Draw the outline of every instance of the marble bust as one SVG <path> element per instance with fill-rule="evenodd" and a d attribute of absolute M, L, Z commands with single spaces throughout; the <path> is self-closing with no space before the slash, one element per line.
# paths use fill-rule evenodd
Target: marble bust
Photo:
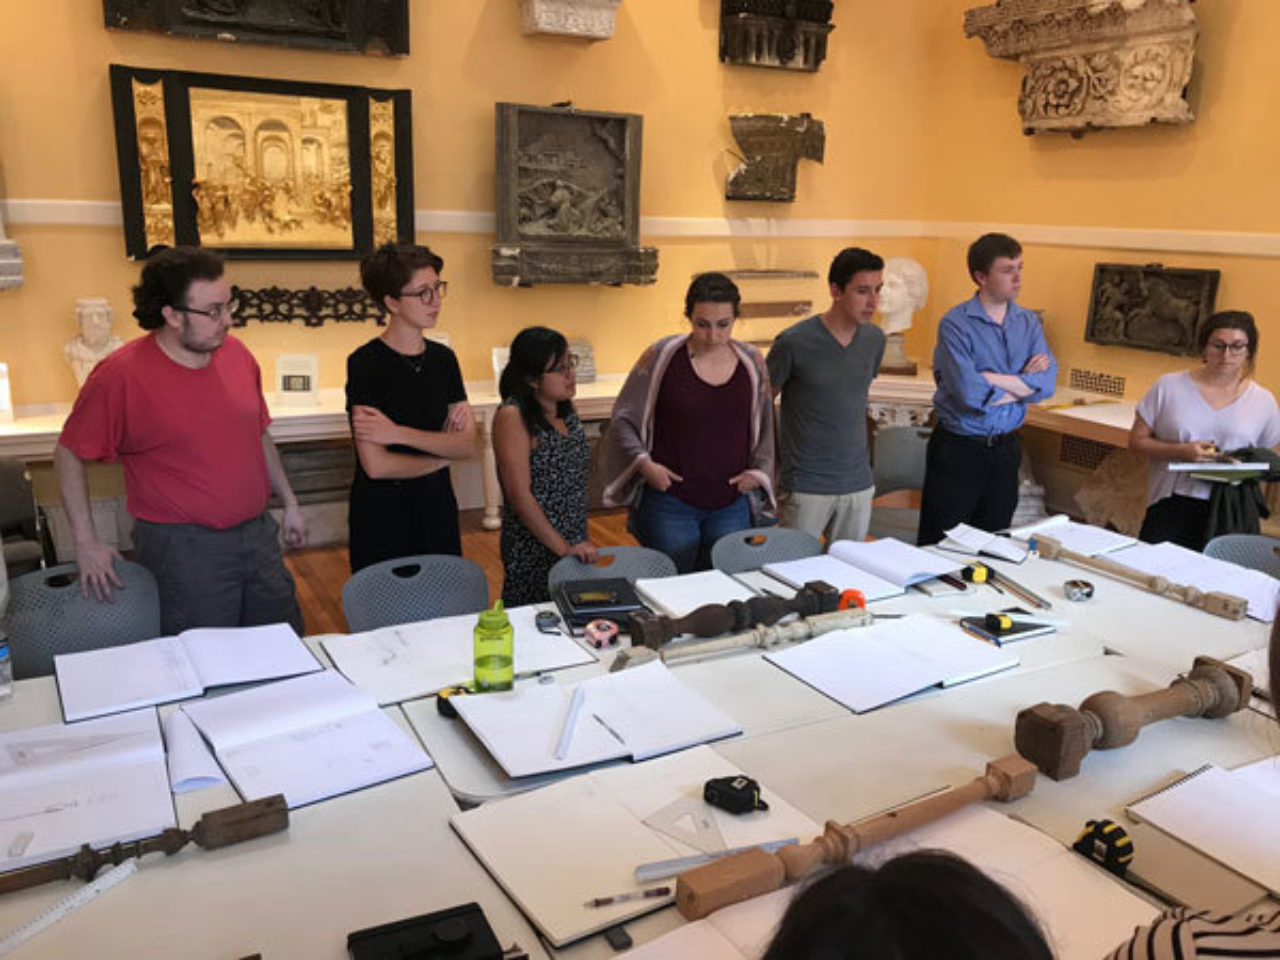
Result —
<path fill-rule="evenodd" d="M 924 267 L 914 259 L 903 257 L 891 257 L 886 260 L 879 306 L 882 328 L 886 336 L 885 354 L 881 366 L 882 372 L 913 375 L 917 372 L 916 364 L 904 355 L 904 334 L 911 326 L 915 312 L 923 308 L 928 298 L 929 282 Z"/>
<path fill-rule="evenodd" d="M 78 386 L 82 386 L 96 364 L 124 343 L 112 333 L 113 311 L 106 298 L 81 298 L 76 301 L 75 310 L 79 333 L 65 344 L 63 349 L 64 357 L 73 370 Z"/>

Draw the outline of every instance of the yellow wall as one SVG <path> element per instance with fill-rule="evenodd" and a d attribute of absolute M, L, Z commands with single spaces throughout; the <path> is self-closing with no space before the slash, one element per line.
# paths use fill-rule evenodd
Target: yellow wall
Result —
<path fill-rule="evenodd" d="M 1280 147 L 1276 95 L 1267 67 L 1280 38 L 1280 3 L 1213 0 L 1195 5 L 1203 29 L 1193 99 L 1199 118 L 1192 127 L 1094 133 L 1084 139 L 1021 136 L 1015 108 L 1021 68 L 992 58 L 960 31 L 964 0 L 866 0 L 838 4 L 828 60 L 816 76 L 726 67 L 717 60 L 719 0 L 623 0 L 614 39 L 600 43 L 521 35 L 517 0 L 412 0 L 412 56 L 401 60 L 215 43 L 106 31 L 96 0 L 51 0 L 37 4 L 7 4 L 0 40 L 0 196 L 15 199 L 118 200 L 107 63 L 411 88 L 414 99 L 415 204 L 419 209 L 485 211 L 493 208 L 493 101 L 540 103 L 572 99 L 582 107 L 640 112 L 646 120 L 641 212 L 649 217 L 757 217 L 1014 223 L 1197 230 L 1280 231 L 1280 194 L 1268 188 Z M 692 272 L 727 267 L 804 267 L 821 271 L 845 237 L 785 240 L 651 239 L 660 249 L 659 282 L 651 288 L 496 288 L 488 278 L 489 237 L 475 233 L 423 236 L 445 256 L 452 291 L 442 319 L 470 379 L 490 378 L 489 351 L 528 323 L 545 323 L 594 342 L 599 370 L 622 370 L 649 339 L 679 328 L 679 302 Z M 0 294 L 0 358 L 10 362 L 16 404 L 70 400 L 75 386 L 59 348 L 74 332 L 72 305 L 77 296 L 108 295 L 116 310 L 117 332 L 133 336 L 127 289 L 136 275 L 118 227 L 9 225 L 23 249 L 27 284 Z M 1132 395 L 1181 361 L 1154 354 L 1085 345 L 1081 337 L 1094 261 L 1113 260 L 1222 268 L 1219 306 L 1253 308 L 1265 327 L 1276 286 L 1276 260 L 1029 245 L 1024 302 L 1047 310 L 1050 339 L 1064 365 L 1127 374 Z M 808 110 L 827 123 L 827 161 L 800 164 L 799 200 L 791 206 L 724 202 L 723 177 L 733 164 L 728 112 Z M 961 239 L 850 237 L 883 252 L 916 256 L 930 270 L 934 291 L 908 342 L 909 354 L 927 360 L 939 311 L 969 294 Z M 346 353 L 376 331 L 371 324 L 322 329 L 254 324 L 241 332 L 270 377 L 277 352 L 316 352 L 321 357 L 321 386 L 341 386 Z M 235 262 L 230 275 L 242 285 L 337 286 L 355 283 L 354 263 Z M 749 298 L 826 297 L 821 282 L 754 283 Z M 1280 374 L 1280 350 L 1264 348 L 1259 373 L 1265 383 Z M 753 320 L 742 336 L 766 338 L 779 323 Z"/>

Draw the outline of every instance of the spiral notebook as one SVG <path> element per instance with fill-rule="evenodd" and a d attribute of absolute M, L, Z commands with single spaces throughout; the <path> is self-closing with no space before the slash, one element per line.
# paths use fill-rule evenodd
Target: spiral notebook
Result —
<path fill-rule="evenodd" d="M 1149 824 L 1275 894 L 1280 894 L 1280 817 L 1276 816 L 1277 795 L 1260 786 L 1249 777 L 1211 765 L 1205 765 L 1168 785 L 1144 796 L 1126 807 L 1126 813 L 1135 821 Z"/>

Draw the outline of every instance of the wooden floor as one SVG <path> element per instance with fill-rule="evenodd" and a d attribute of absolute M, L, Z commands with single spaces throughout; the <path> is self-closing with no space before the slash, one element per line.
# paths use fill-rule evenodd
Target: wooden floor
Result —
<path fill-rule="evenodd" d="M 348 632 L 341 604 L 341 588 L 350 574 L 347 546 L 343 545 L 286 552 L 286 564 L 295 577 L 299 600 L 309 635 Z M 461 515 L 463 555 L 479 564 L 483 568 L 489 583 L 491 601 L 500 597 L 503 581 L 503 570 L 499 550 L 499 532 L 484 530 L 481 525 L 482 511 L 464 511 Z M 625 530 L 625 510 L 593 512 L 589 520 L 589 537 L 596 546 L 635 544 L 636 540 Z"/>

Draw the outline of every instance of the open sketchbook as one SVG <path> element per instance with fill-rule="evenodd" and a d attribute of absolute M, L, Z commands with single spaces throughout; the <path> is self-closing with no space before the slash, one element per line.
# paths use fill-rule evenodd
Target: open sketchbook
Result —
<path fill-rule="evenodd" d="M 1274 893 L 1280 895 L 1280 816 L 1275 812 L 1280 801 L 1280 776 L 1277 772 L 1275 757 L 1235 772 L 1208 765 L 1126 807 L 1127 814 L 1136 821 L 1148 823 Z"/>
<path fill-rule="evenodd" d="M 1269 701 L 1273 701 L 1272 692 L 1269 687 L 1269 666 L 1268 649 L 1260 648 L 1245 653 L 1228 661 L 1229 665 L 1247 671 L 1251 675 L 1254 695 L 1259 696 Z"/>
<path fill-rule="evenodd" d="M 919 850 L 945 850 L 968 860 L 1013 893 L 1037 917 L 1058 960 L 1097 960 L 1131 937 L 1136 928 L 1153 922 L 1160 912 L 1117 880 L 1050 837 L 990 807 L 971 806 L 948 817 L 858 854 L 854 862 L 873 867 L 895 856 Z M 795 886 L 723 909 L 623 955 L 621 960 L 758 960 L 771 939 L 791 899 L 801 888 Z"/>
<path fill-rule="evenodd" d="M 791 806 L 769 783 L 760 784 L 770 809 L 737 816 L 711 807 L 701 800 L 703 785 L 710 778 L 738 775 L 743 772 L 705 745 L 639 765 L 612 767 L 562 781 L 534 791 L 485 804 L 451 817 L 454 829 L 527 916 L 557 947 L 673 902 L 673 896 L 619 903 L 599 908 L 585 907 L 587 900 L 646 889 L 635 879 L 635 868 L 643 864 L 699 854 L 700 850 L 655 827 L 665 812 L 685 808 L 710 818 L 721 850 L 791 838 L 806 840 L 821 833 L 821 826 Z"/>
<path fill-rule="evenodd" d="M 1023 546 L 1006 537 L 975 528 L 962 523 L 946 531 L 946 536 L 938 545 L 940 549 L 973 555 L 981 554 L 1012 562 L 1019 563 L 1026 559 L 1028 552 Z"/>
<path fill-rule="evenodd" d="M 1210 557 L 1169 542 L 1157 544 L 1138 543 L 1113 553 L 1109 558 L 1144 574 L 1162 576 L 1172 583 L 1192 585 L 1205 592 L 1220 592 L 1245 599 L 1248 604 L 1248 617 L 1265 622 L 1273 622 L 1280 599 L 1280 581 L 1262 572 Z"/>
<path fill-rule="evenodd" d="M 510 692 L 453 698 L 458 714 L 511 778 L 626 758 L 638 761 L 740 733 L 738 723 L 677 679 L 661 661 L 586 680 L 575 686 L 520 683 Z M 562 757 L 555 756 L 567 725 L 572 730 Z M 579 704 L 574 706 L 577 690 L 583 691 Z"/>
<path fill-rule="evenodd" d="M 429 768 L 432 762 L 419 745 L 379 709 L 373 699 L 330 670 L 219 697 L 185 704 L 182 708 L 213 747 L 220 762 L 244 800 L 254 800 L 277 793 L 284 793 L 290 809 Z"/>
<path fill-rule="evenodd" d="M 1017 666 L 1020 660 L 1011 652 L 969 636 L 955 624 L 918 614 L 863 627 L 832 632 L 798 645 L 766 654 L 766 659 L 813 688 L 860 714 L 935 685 L 952 685 Z"/>
<path fill-rule="evenodd" d="M 97 847 L 144 838 L 177 826 L 165 765 L 165 753 L 154 708 L 72 725 L 56 724 L 0 734 L 0 872 L 73 854 L 85 843 Z"/>
<path fill-rule="evenodd" d="M 707 604 L 725 604 L 735 600 L 748 600 L 756 595 L 754 591 L 728 574 L 716 569 L 672 577 L 640 579 L 635 582 L 636 592 L 645 603 L 657 612 L 675 618 L 682 617 Z"/>
<path fill-rule="evenodd" d="M 797 588 L 812 580 L 824 580 L 839 590 L 858 589 L 871 601 L 902 594 L 908 586 L 943 575 L 959 573 L 963 565 L 952 559 L 934 554 L 892 538 L 866 542 L 836 540 L 825 555 L 764 565 L 762 569 L 779 580 Z"/>
<path fill-rule="evenodd" d="M 72 721 L 199 696 L 208 688 L 283 678 L 320 670 L 321 666 L 287 623 L 238 628 L 203 628 L 187 630 L 181 635 L 54 657 L 54 665 L 65 719 Z"/>
<path fill-rule="evenodd" d="M 1138 541 L 1133 537 L 1088 524 L 1082 524 L 1071 520 L 1065 515 L 1058 514 L 1037 522 L 1009 530 L 1009 536 L 1016 540 L 1029 541 L 1038 533 L 1058 541 L 1066 549 L 1088 556 L 1096 556 L 1127 547 Z"/>
<path fill-rule="evenodd" d="M 434 694 L 441 689 L 471 681 L 474 673 L 473 631 L 478 618 L 473 613 L 387 627 L 363 633 L 328 637 L 321 643 L 337 669 L 362 690 L 374 697 L 383 706 Z M 540 633 L 535 627 L 536 607 L 531 605 L 507 610 L 514 634 L 514 669 L 517 674 L 530 674 L 594 662 L 593 655 L 567 635 Z"/>

